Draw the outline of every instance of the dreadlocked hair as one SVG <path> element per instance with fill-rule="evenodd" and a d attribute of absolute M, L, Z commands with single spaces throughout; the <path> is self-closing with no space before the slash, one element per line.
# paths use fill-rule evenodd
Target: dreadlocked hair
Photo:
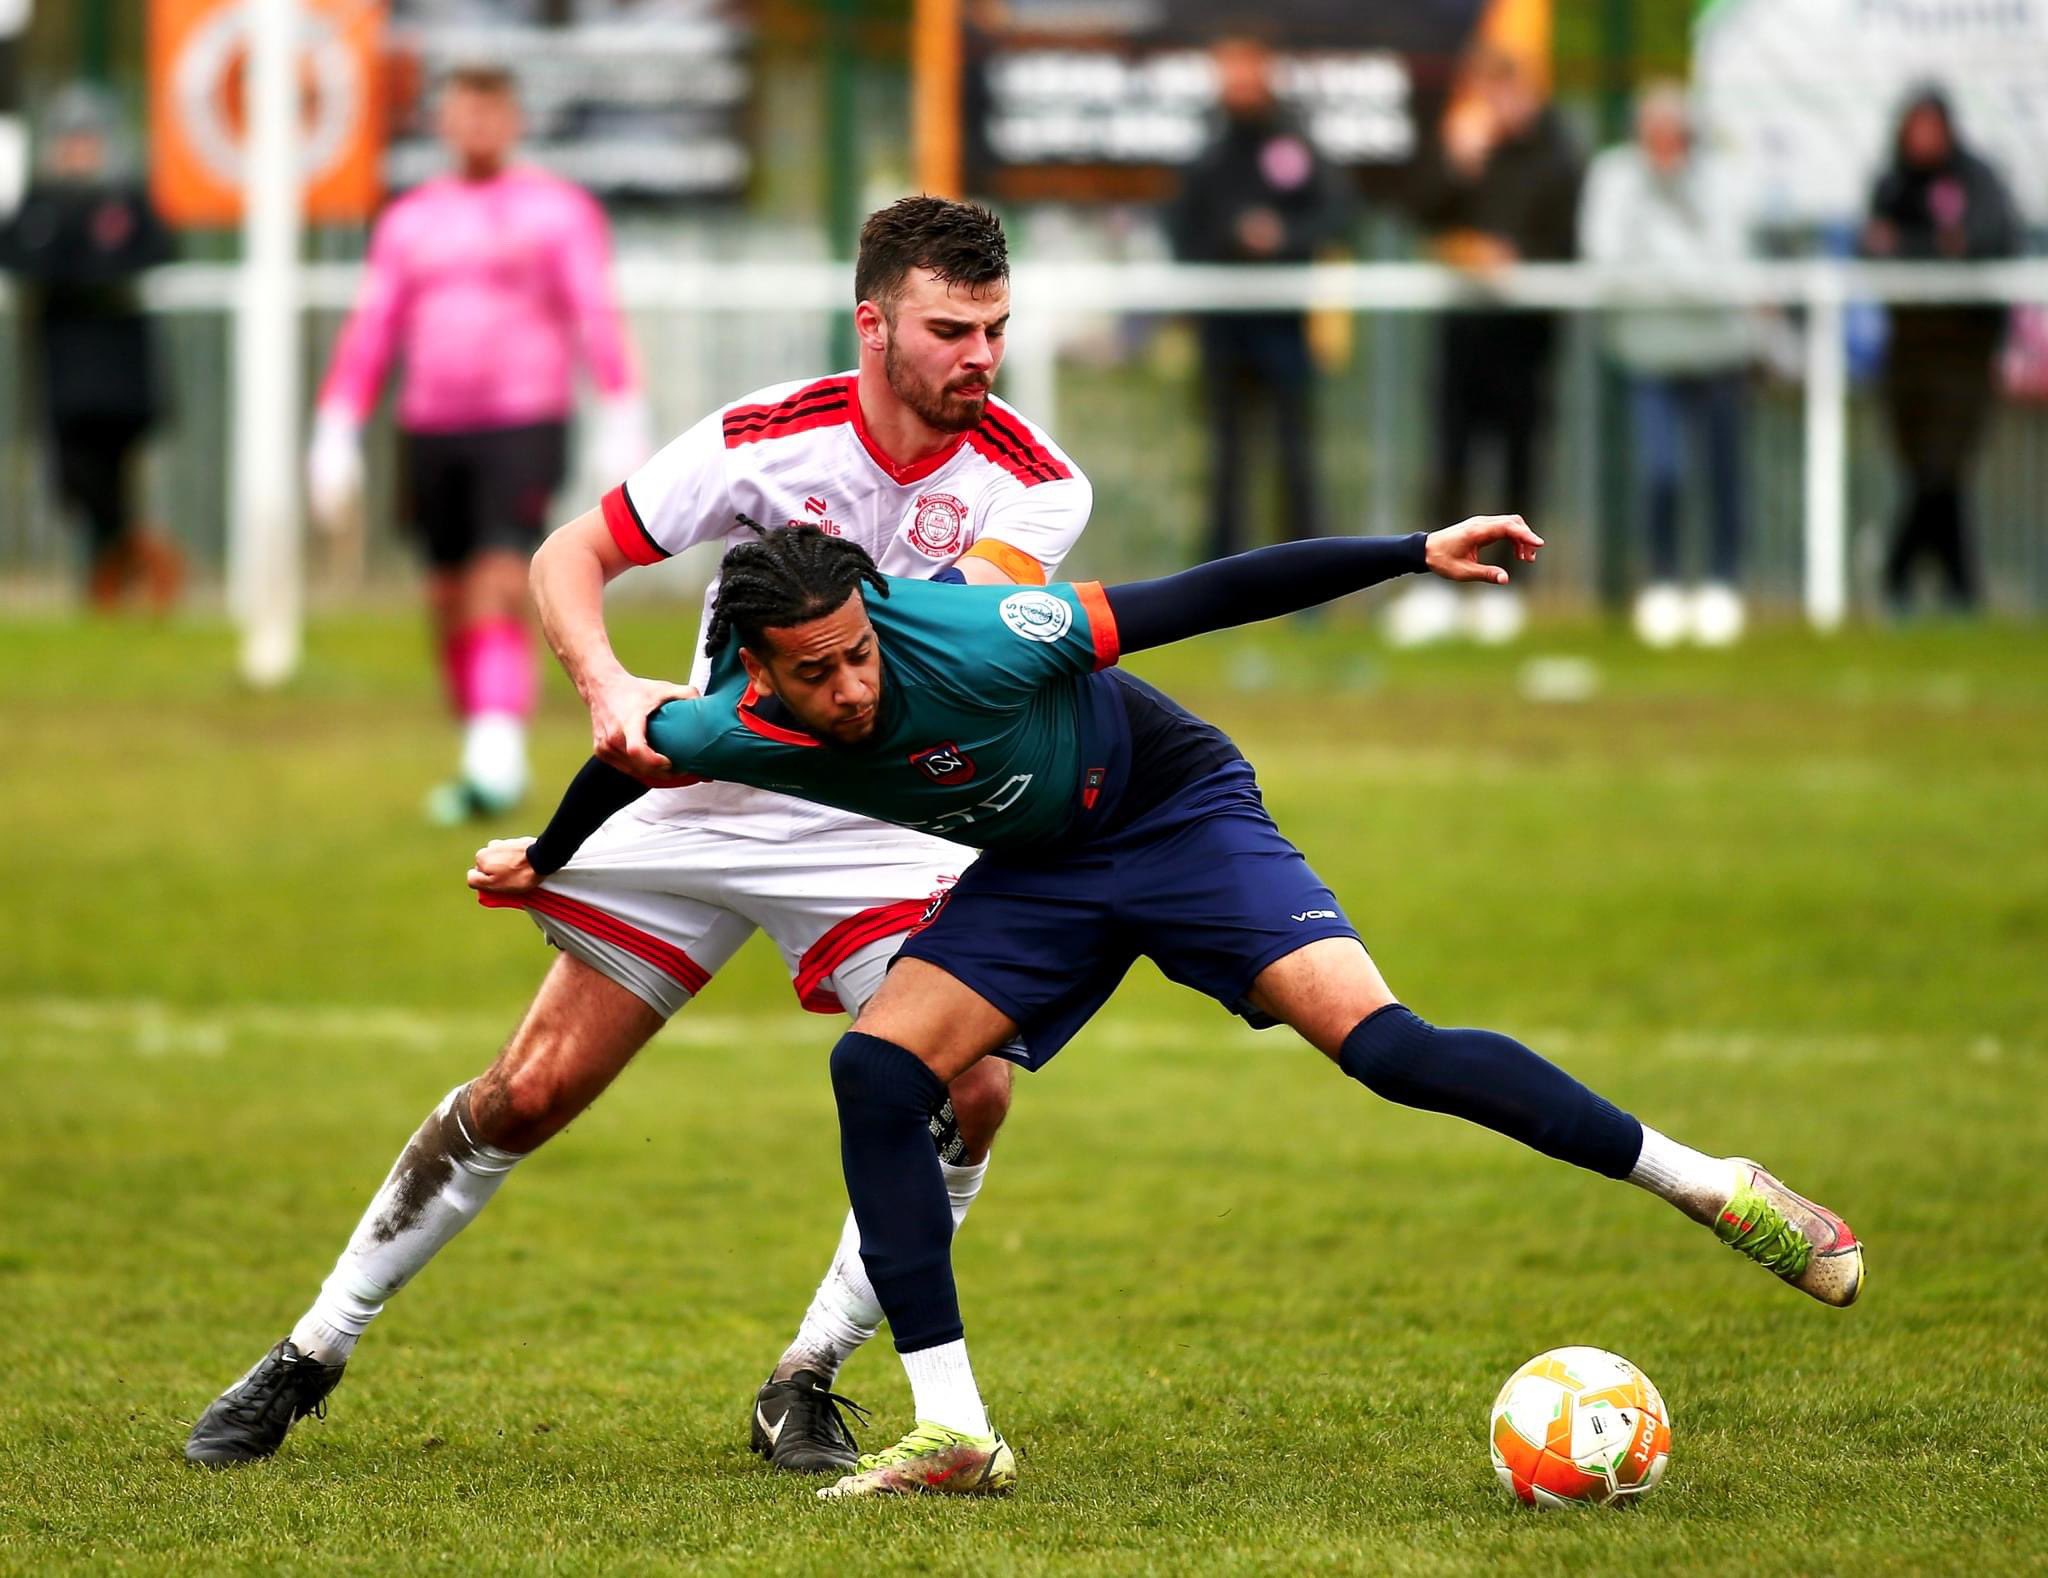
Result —
<path fill-rule="evenodd" d="M 805 524 L 767 531 L 755 527 L 759 540 L 739 543 L 727 550 L 721 562 L 719 585 L 705 637 L 705 651 L 714 657 L 735 632 L 742 645 L 761 654 L 763 630 L 794 626 L 835 612 L 863 583 L 884 599 L 889 595 L 886 581 L 867 552 L 856 543 Z"/>

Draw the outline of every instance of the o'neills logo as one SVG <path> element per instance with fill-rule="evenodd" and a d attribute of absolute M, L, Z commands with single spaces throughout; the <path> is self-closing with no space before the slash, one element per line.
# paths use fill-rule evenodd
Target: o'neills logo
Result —
<path fill-rule="evenodd" d="M 950 494 L 921 495 L 916 501 L 914 517 L 908 534 L 911 544 L 923 554 L 936 558 L 954 554 L 965 545 L 966 506 Z"/>

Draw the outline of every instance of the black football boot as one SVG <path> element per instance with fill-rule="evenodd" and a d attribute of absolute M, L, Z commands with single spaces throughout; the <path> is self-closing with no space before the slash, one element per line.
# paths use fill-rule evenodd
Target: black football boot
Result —
<path fill-rule="evenodd" d="M 865 1425 L 869 1414 L 859 1405 L 830 1391 L 814 1371 L 800 1370 L 784 1381 L 769 1380 L 758 1392 L 750 1430 L 750 1448 L 776 1468 L 803 1473 L 843 1473 L 853 1467 L 859 1454 L 853 1433 L 839 1409 L 846 1408 Z"/>
<path fill-rule="evenodd" d="M 327 1365 L 301 1352 L 289 1339 L 280 1342 L 234 1385 L 214 1400 L 193 1426 L 184 1451 L 188 1462 L 206 1466 L 220 1466 L 263 1459 L 275 1454 L 294 1422 L 309 1414 L 325 1417 L 327 1397 L 339 1383 L 346 1365 Z"/>

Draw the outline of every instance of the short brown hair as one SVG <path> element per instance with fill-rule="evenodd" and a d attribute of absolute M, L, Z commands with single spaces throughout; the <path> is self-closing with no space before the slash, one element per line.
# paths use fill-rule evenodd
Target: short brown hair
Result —
<path fill-rule="evenodd" d="M 929 195 L 902 198 L 870 215 L 862 227 L 854 279 L 854 303 L 872 300 L 888 309 L 912 269 L 930 270 L 943 284 L 958 284 L 973 289 L 1009 279 L 1006 239 L 999 219 L 985 207 Z"/>
<path fill-rule="evenodd" d="M 506 99 L 517 99 L 517 85 L 513 72 L 506 66 L 492 63 L 472 62 L 459 65 L 451 69 L 444 80 L 444 86 L 449 89 L 458 89 Z"/>

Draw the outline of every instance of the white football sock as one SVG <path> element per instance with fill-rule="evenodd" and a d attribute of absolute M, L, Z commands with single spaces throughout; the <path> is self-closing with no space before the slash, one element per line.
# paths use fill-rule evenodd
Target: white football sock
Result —
<path fill-rule="evenodd" d="M 941 1162 L 941 1169 L 945 1179 L 956 1235 L 962 1225 L 983 1184 L 990 1159 L 986 1157 L 979 1164 L 957 1165 Z"/>
<path fill-rule="evenodd" d="M 479 1142 L 469 1130 L 466 1085 L 451 1092 L 416 1132 L 371 1202 L 319 1296 L 290 1334 L 295 1347 L 327 1364 L 344 1362 L 367 1327 L 388 1300 L 484 1208 L 520 1155 Z"/>
<path fill-rule="evenodd" d="M 465 723 L 460 770 L 463 780 L 491 802 L 506 806 L 514 805 L 525 795 L 528 777 L 524 721 L 515 714 L 486 712 L 473 715 Z"/>
<path fill-rule="evenodd" d="M 844 1222 L 835 1256 L 804 1315 L 798 1331 L 773 1371 L 775 1378 L 784 1378 L 802 1368 L 814 1371 L 828 1388 L 850 1356 L 875 1335 L 884 1317 L 860 1256 L 858 1227 L 850 1210 Z M 986 1158 L 979 1164 L 957 1166 L 941 1162 L 956 1234 L 982 1186 L 988 1166 Z"/>
<path fill-rule="evenodd" d="M 774 1376 L 784 1378 L 802 1368 L 814 1371 L 829 1388 L 843 1363 L 877 1332 L 883 1316 L 860 1257 L 857 1225 L 849 1211 L 832 1263 L 809 1304 L 797 1333 L 775 1368 Z"/>
<path fill-rule="evenodd" d="M 975 1436 L 988 1436 L 992 1430 L 975 1383 L 964 1339 L 900 1355 L 912 1388 L 914 1417 L 919 1421 L 939 1424 Z"/>
<path fill-rule="evenodd" d="M 1711 1222 L 1731 1197 L 1735 1186 L 1735 1169 L 1727 1159 L 1710 1156 L 1682 1145 L 1644 1124 L 1642 1150 L 1628 1181 L 1663 1198 L 1697 1221 Z"/>

